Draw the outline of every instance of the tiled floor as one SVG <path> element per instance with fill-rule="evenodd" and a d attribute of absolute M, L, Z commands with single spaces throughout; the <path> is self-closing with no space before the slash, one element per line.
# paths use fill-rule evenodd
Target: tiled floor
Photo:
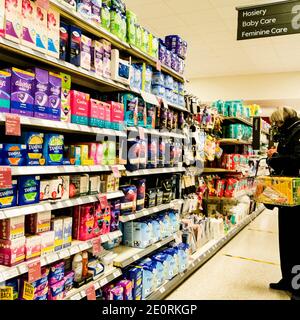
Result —
<path fill-rule="evenodd" d="M 281 278 L 281 274 L 279 264 L 279 256 L 277 226 L 277 213 L 275 212 L 266 210 L 243 230 L 229 243 L 171 294 L 166 300 L 248 300 L 252 299 L 259 300 L 289 300 L 290 296 L 284 292 L 269 289 L 269 282 L 276 282 Z"/>

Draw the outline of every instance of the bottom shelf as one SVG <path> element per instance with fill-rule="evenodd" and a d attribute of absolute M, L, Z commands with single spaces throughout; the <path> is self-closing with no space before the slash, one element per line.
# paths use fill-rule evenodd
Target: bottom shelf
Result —
<path fill-rule="evenodd" d="M 264 206 L 259 206 L 256 211 L 255 211 L 247 217 L 239 224 L 230 230 L 227 235 L 218 240 L 213 240 L 209 242 L 199 250 L 192 255 L 190 259 L 189 265 L 186 271 L 177 275 L 173 279 L 169 281 L 164 284 L 149 296 L 148 296 L 147 300 L 162 300 L 167 296 L 177 287 L 192 274 L 213 256 L 226 244 L 238 233 L 245 227 L 254 219 L 264 210 Z"/>

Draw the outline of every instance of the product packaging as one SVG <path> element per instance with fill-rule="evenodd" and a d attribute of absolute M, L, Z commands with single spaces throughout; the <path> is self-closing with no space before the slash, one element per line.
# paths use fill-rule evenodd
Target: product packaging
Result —
<path fill-rule="evenodd" d="M 60 38 L 60 16 L 59 12 L 53 9 L 49 8 L 47 14 L 48 35 L 48 54 L 58 59 L 59 59 L 59 55 L 60 41 L 59 36 Z"/>
<path fill-rule="evenodd" d="M 51 211 L 47 211 L 43 212 L 39 212 L 34 214 L 28 215 L 27 215 L 25 220 L 26 222 L 26 232 L 30 234 L 36 234 L 48 231 L 50 231 L 51 215 Z"/>
<path fill-rule="evenodd" d="M 43 153 L 46 163 L 46 165 L 61 165 L 63 160 L 64 142 L 64 137 L 63 135 L 55 134 L 45 134 L 44 139 Z"/>
<path fill-rule="evenodd" d="M 9 113 L 10 111 L 11 88 L 11 72 L 4 71 L 0 71 L 0 112 L 3 113 Z M 1 12 L 0 14 L 1 16 Z"/>
<path fill-rule="evenodd" d="M 26 237 L 25 248 L 25 259 L 28 260 L 38 257 L 41 255 L 41 239 L 40 235 L 31 235 L 33 236 L 28 236 Z"/>
<path fill-rule="evenodd" d="M 21 217 L 17 217 L 1 220 L 0 221 L 0 239 L 8 240 L 12 240 L 24 237 L 25 235 L 25 217 L 23 216 L 19 216 Z"/>
<path fill-rule="evenodd" d="M 70 58 L 70 63 L 74 64 L 76 66 L 80 66 L 80 59 L 81 53 L 80 55 L 81 45 L 81 30 L 75 26 L 70 26 L 70 33 L 69 38 L 70 44 L 69 42 Z"/>
<path fill-rule="evenodd" d="M 22 19 L 21 21 L 22 29 L 21 44 L 35 49 L 36 45 L 36 26 L 35 13 L 36 7 L 35 2 L 33 2 L 29 0 L 21 0 L 22 4 Z"/>
<path fill-rule="evenodd" d="M 25 237 L 24 237 L 12 240 L 1 240 L 0 238 L 0 265 L 3 265 L 11 267 L 24 261 L 25 259 Z"/>
<path fill-rule="evenodd" d="M 18 43 L 20 42 L 22 34 L 22 0 L 11 1 L 9 0 L 5 0 L 5 38 L 6 38 L 11 41 Z"/>
<path fill-rule="evenodd" d="M 7 189 L 1 189 L 0 192 L 0 209 L 3 209 L 16 206 L 17 204 L 17 180 L 12 180 L 12 187 Z M 0 238 L 2 238 L 1 235 Z"/>
<path fill-rule="evenodd" d="M 71 119 L 72 123 L 82 124 L 84 125 L 88 125 L 89 105 L 89 101 L 90 97 L 89 94 L 88 94 L 73 90 L 70 91 L 71 105 Z"/>
<path fill-rule="evenodd" d="M 36 3 L 35 4 L 35 11 L 36 31 L 36 50 L 37 50 L 43 53 L 46 53 L 48 49 L 48 40 L 47 19 L 47 10 L 45 9 L 40 5 Z"/>
<path fill-rule="evenodd" d="M 38 176 L 20 176 L 18 179 L 18 204 L 21 205 L 27 205 L 37 203 L 39 202 L 40 188 L 40 177 Z"/>

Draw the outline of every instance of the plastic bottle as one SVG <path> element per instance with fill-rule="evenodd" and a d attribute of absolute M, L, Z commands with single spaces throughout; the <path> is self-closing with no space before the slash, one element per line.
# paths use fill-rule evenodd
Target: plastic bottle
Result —
<path fill-rule="evenodd" d="M 76 282 L 80 282 L 82 280 L 83 268 L 83 262 L 82 255 L 79 253 L 74 256 L 72 264 L 72 268 L 75 274 L 74 275 L 74 281 Z"/>
<path fill-rule="evenodd" d="M 86 251 L 82 253 L 82 276 L 84 279 L 87 275 L 88 273 L 88 254 Z"/>

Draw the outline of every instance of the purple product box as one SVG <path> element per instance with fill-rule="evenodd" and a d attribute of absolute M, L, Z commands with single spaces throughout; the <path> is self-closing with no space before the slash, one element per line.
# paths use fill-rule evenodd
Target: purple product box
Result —
<path fill-rule="evenodd" d="M 50 114 L 49 116 L 48 97 L 48 93 L 49 75 L 48 71 L 40 69 L 41 68 L 35 68 L 31 70 L 35 75 L 34 86 L 34 117 L 44 119 L 51 119 Z"/>
<path fill-rule="evenodd" d="M 164 65 L 166 65 L 166 47 L 161 39 L 160 38 L 159 45 L 159 58 L 160 62 Z"/>
<path fill-rule="evenodd" d="M 11 113 L 14 113 L 26 116 L 33 117 L 34 93 L 33 89 L 34 85 L 34 79 L 35 77 L 33 73 L 18 69 L 13 67 L 11 70 Z"/>
<path fill-rule="evenodd" d="M 49 75 L 49 89 L 48 93 L 49 99 L 49 109 L 50 119 L 53 120 L 60 121 L 61 115 L 61 94 L 62 80 L 60 75 L 50 72 Z"/>
<path fill-rule="evenodd" d="M 172 67 L 172 52 L 170 50 L 166 49 L 165 60 L 165 65 L 170 68 Z"/>
<path fill-rule="evenodd" d="M 10 95 L 11 77 L 11 73 L 6 71 L 0 71 L 0 112 L 3 113 L 9 113 L 10 111 Z"/>

